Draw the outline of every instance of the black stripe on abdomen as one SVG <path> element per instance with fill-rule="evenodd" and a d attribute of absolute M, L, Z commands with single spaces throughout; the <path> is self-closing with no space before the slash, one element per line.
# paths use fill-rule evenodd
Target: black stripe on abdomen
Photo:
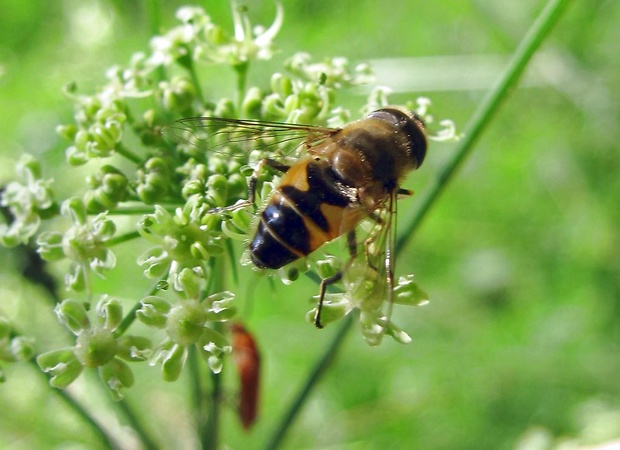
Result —
<path fill-rule="evenodd" d="M 251 258 L 256 267 L 277 269 L 311 252 L 311 235 L 305 220 L 313 223 L 325 233 L 333 233 L 339 230 L 329 230 L 329 222 L 321 210 L 321 205 L 327 204 L 344 208 L 355 201 L 356 190 L 338 181 L 325 160 L 307 162 L 306 168 L 308 190 L 302 190 L 286 182 L 277 189 L 263 212 L 255 235 L 250 245 Z"/>
<path fill-rule="evenodd" d="M 286 199 L 276 194 L 263 212 L 257 231 L 250 245 L 252 260 L 257 267 L 277 269 L 297 259 L 302 255 L 307 255 L 310 251 L 310 236 L 301 216 L 291 207 L 285 204 Z"/>
<path fill-rule="evenodd" d="M 278 189 L 286 196 L 299 212 L 312 221 L 322 230 L 330 233 L 328 221 L 321 210 L 321 205 L 326 204 L 344 208 L 355 201 L 355 189 L 347 186 L 343 186 L 341 182 L 337 181 L 333 173 L 324 161 L 313 161 L 307 164 L 307 182 L 309 187 L 307 191 L 300 190 L 293 186 L 287 185 L 282 186 Z"/>

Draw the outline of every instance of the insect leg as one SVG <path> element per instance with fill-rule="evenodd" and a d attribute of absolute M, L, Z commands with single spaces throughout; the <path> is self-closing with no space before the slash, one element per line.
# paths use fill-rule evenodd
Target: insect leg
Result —
<path fill-rule="evenodd" d="M 356 237 L 355 228 L 347 233 L 347 244 L 351 258 L 351 259 L 355 259 L 357 256 L 357 241 Z"/>
<path fill-rule="evenodd" d="M 319 296 L 319 300 L 317 305 L 316 312 L 314 318 L 314 323 L 317 328 L 324 328 L 320 320 L 321 313 L 324 299 L 326 292 L 328 286 L 337 282 L 341 279 L 343 275 L 342 271 L 340 271 L 330 277 L 322 279 L 320 285 Z"/>
<path fill-rule="evenodd" d="M 319 299 L 314 319 L 315 326 L 318 328 L 323 328 L 320 318 L 324 299 L 326 292 L 328 286 L 337 282 L 343 278 L 343 271 L 341 270 L 330 277 L 321 280 L 319 292 Z M 351 257 L 349 263 L 357 257 L 357 246 L 355 230 L 353 229 L 347 233 L 347 244 Z"/>
<path fill-rule="evenodd" d="M 291 166 L 270 158 L 266 158 L 260 161 L 258 168 L 257 166 L 257 172 L 264 165 L 266 165 L 278 171 L 283 173 L 287 172 L 290 168 Z"/>
<path fill-rule="evenodd" d="M 285 164 L 275 160 L 268 158 L 263 158 L 259 163 L 253 173 L 248 186 L 248 198 L 246 201 L 244 206 L 250 205 L 254 203 L 256 194 L 256 189 L 258 181 L 258 177 L 264 166 L 270 167 L 280 172 L 285 173 L 290 169 L 290 165 Z"/>

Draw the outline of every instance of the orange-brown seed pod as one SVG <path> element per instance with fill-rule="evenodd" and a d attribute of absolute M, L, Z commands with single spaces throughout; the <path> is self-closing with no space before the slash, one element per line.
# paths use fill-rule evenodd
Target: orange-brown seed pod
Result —
<path fill-rule="evenodd" d="M 238 411 L 241 422 L 245 430 L 249 430 L 256 420 L 258 412 L 260 373 L 260 355 L 255 341 L 252 335 L 240 323 L 234 323 L 231 328 L 233 337 L 232 342 L 232 354 L 240 382 L 240 388 L 238 402 Z"/>

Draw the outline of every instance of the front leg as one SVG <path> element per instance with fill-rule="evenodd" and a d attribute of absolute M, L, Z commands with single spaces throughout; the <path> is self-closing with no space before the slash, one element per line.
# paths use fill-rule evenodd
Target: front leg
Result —
<path fill-rule="evenodd" d="M 345 269 L 339 271 L 330 277 L 321 280 L 319 292 L 319 298 L 314 318 L 314 323 L 317 328 L 323 328 L 323 325 L 321 321 L 321 315 L 324 299 L 328 286 L 336 283 L 342 279 Z M 357 244 L 355 230 L 353 229 L 347 233 L 347 244 L 350 255 L 348 266 L 357 256 Z"/>

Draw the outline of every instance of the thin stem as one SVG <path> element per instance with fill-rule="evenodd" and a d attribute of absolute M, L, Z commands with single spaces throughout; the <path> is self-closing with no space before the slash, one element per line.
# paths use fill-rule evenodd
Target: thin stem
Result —
<path fill-rule="evenodd" d="M 195 425 L 197 430 L 204 430 L 206 426 L 207 411 L 205 399 L 205 391 L 203 381 L 202 383 L 203 376 L 200 365 L 200 356 L 195 346 L 191 346 L 189 349 L 188 365 L 190 381 L 190 402 L 194 410 Z"/>
<path fill-rule="evenodd" d="M 230 265 L 230 271 L 233 284 L 238 285 L 238 277 L 237 260 L 235 256 L 233 244 L 231 239 L 228 239 L 225 241 L 226 245 L 226 249 L 228 258 L 227 259 Z"/>
<path fill-rule="evenodd" d="M 70 393 L 65 390 L 56 389 L 52 389 L 53 392 L 58 395 L 73 412 L 85 423 L 89 426 L 95 434 L 99 437 L 100 441 L 106 448 L 114 450 L 120 449 L 119 445 L 116 445 L 113 438 L 97 421 L 87 410 L 87 409 L 78 402 Z M 33 365 L 35 369 L 35 371 L 43 376 L 48 380 L 49 379 L 39 368 L 34 359 L 33 359 L 28 362 Z"/>
<path fill-rule="evenodd" d="M 503 74 L 475 111 L 466 128 L 465 135 L 451 159 L 447 162 L 439 173 L 431 187 L 425 191 L 414 214 L 402 226 L 403 231 L 397 240 L 395 250 L 397 254 L 402 250 L 432 206 L 454 176 L 457 170 L 462 164 L 483 132 L 516 85 L 532 57 L 560 17 L 570 0 L 550 0 L 534 22 L 515 51 Z"/>
<path fill-rule="evenodd" d="M 135 231 L 131 232 L 125 234 L 116 236 L 106 241 L 106 245 L 110 247 L 113 246 L 132 240 L 140 237 L 140 236 L 139 232 Z"/>
<path fill-rule="evenodd" d="M 128 312 L 122 320 L 118 327 L 114 331 L 114 336 L 118 338 L 123 335 L 136 318 L 136 313 L 142 306 L 141 302 L 139 301 L 134 304 L 132 309 Z M 167 272 L 161 279 L 157 281 L 149 291 L 148 295 L 153 295 L 157 293 L 159 289 L 159 285 L 162 280 L 166 280 L 168 276 Z"/>
<path fill-rule="evenodd" d="M 570 0 L 550 0 L 534 22 L 516 50 L 500 80 L 481 103 L 472 117 L 464 138 L 456 152 L 440 172 L 436 182 L 424 197 L 420 206 L 413 217 L 404 224 L 401 236 L 396 243 L 396 255 L 401 250 L 415 231 L 438 197 L 472 149 L 474 144 L 517 82 L 534 53 L 557 22 Z M 270 450 L 278 448 L 294 419 L 301 409 L 310 392 L 317 384 L 352 325 L 353 319 L 349 314 L 344 320 L 339 331 L 334 338 L 284 415 L 266 448 Z"/>
<path fill-rule="evenodd" d="M 140 420 L 126 400 L 121 400 L 123 401 L 118 402 L 118 406 L 128 420 L 131 427 L 134 432 L 140 437 L 142 445 L 147 449 L 151 450 L 155 450 L 159 448 L 152 439 L 147 431 L 144 427 Z"/>
<path fill-rule="evenodd" d="M 138 165 L 139 165 L 143 164 L 144 160 L 139 156 L 128 149 L 123 145 L 119 142 L 115 147 L 115 152 L 121 155 Z"/>
<path fill-rule="evenodd" d="M 147 0 L 147 6 L 149 22 L 149 27 L 151 36 L 159 35 L 160 29 L 160 25 L 161 11 L 160 6 L 161 0 Z"/>
<path fill-rule="evenodd" d="M 339 328 L 332 341 L 323 354 L 317 361 L 305 382 L 293 400 L 290 406 L 281 419 L 276 428 L 275 431 L 265 447 L 266 450 L 273 450 L 278 448 L 284 438 L 286 433 L 299 413 L 304 404 L 311 392 L 328 368 L 335 357 L 345 337 L 351 328 L 355 317 L 353 314 L 348 314 L 342 321 Z"/>
<path fill-rule="evenodd" d="M 217 373 L 211 372 L 211 400 L 208 406 L 207 418 L 206 425 L 202 434 L 203 450 L 217 450 L 219 441 L 220 416 L 221 408 L 221 400 L 222 386 L 221 373 Z"/>
<path fill-rule="evenodd" d="M 217 373 L 210 371 L 211 377 L 211 384 L 210 401 L 206 409 L 207 416 L 205 422 L 201 435 L 202 450 L 216 450 L 219 448 L 221 403 L 222 395 L 222 379 L 221 372 Z M 224 263 L 221 258 L 211 258 L 210 262 L 211 266 L 211 282 L 209 288 L 209 293 L 224 291 Z M 222 332 L 222 323 L 216 322 L 212 325 L 217 332 Z M 199 423 L 204 422 L 199 419 Z"/>
<path fill-rule="evenodd" d="M 149 21 L 150 36 L 155 36 L 160 34 L 160 30 L 161 8 L 160 6 L 161 0 L 147 0 L 147 6 Z M 158 81 L 162 81 L 166 79 L 166 71 L 163 65 L 160 65 L 157 69 L 157 75 Z"/>
<path fill-rule="evenodd" d="M 203 106 L 204 104 L 204 99 L 200 81 L 196 70 L 196 66 L 191 56 L 191 52 L 188 48 L 187 54 L 177 59 L 177 61 L 183 68 L 187 70 L 189 74 L 193 84 L 196 91 L 196 97 Z"/>
<path fill-rule="evenodd" d="M 152 214 L 154 210 L 153 206 L 141 204 L 135 204 L 137 205 L 123 206 L 119 206 L 108 211 L 108 215 L 137 215 Z M 166 204 L 157 204 L 169 213 L 174 214 L 176 210 L 180 205 L 174 204 L 164 205 Z"/>
<path fill-rule="evenodd" d="M 249 68 L 249 62 L 245 61 L 232 66 L 236 74 L 237 78 L 236 97 L 237 95 L 237 111 L 241 114 L 243 104 L 243 100 L 245 96 L 247 80 L 247 76 Z"/>

